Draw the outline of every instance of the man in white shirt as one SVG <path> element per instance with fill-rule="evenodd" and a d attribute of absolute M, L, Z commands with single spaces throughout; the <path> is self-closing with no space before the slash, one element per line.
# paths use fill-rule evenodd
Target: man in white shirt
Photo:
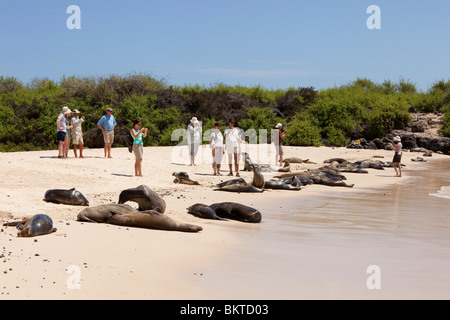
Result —
<path fill-rule="evenodd" d="M 226 141 L 225 147 L 228 154 L 228 159 L 229 167 L 230 171 L 229 176 L 233 176 L 232 169 L 233 157 L 234 155 L 234 159 L 236 176 L 239 177 L 239 165 L 240 145 L 242 141 L 240 133 L 240 128 L 234 127 L 234 123 L 235 123 L 234 119 L 229 119 L 228 124 L 229 122 L 229 126 L 224 132 L 225 137 Z"/>

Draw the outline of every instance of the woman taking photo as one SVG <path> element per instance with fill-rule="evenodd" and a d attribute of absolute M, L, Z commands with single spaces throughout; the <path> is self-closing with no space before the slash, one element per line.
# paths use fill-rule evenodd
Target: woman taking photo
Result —
<path fill-rule="evenodd" d="M 133 127 L 130 132 L 133 138 L 133 148 L 132 150 L 136 158 L 135 167 L 135 176 L 139 176 L 142 177 L 142 171 L 143 149 L 143 139 L 147 136 L 148 130 L 147 128 L 141 128 L 142 124 L 141 120 L 135 120 L 133 123 Z"/>

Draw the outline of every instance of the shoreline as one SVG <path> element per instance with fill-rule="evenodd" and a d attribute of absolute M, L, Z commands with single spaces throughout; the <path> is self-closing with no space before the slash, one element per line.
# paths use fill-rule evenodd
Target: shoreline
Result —
<path fill-rule="evenodd" d="M 29 152 L 10 154 L 0 153 L 0 159 L 11 167 L 1 169 L 0 188 L 2 199 L 0 220 L 10 220 L 9 212 L 16 218 L 37 213 L 46 213 L 52 216 L 58 230 L 56 234 L 36 238 L 22 239 L 15 237 L 15 229 L 3 227 L 0 237 L 4 240 L 2 270 L 5 281 L 0 293 L 4 299 L 81 299 L 214 299 L 215 295 L 208 291 L 211 285 L 222 286 L 227 283 L 210 279 L 215 273 L 215 264 L 239 247 L 241 239 L 264 232 L 266 218 L 262 209 L 269 203 L 274 207 L 285 206 L 284 202 L 297 198 L 305 199 L 316 194 L 333 193 L 337 191 L 346 193 L 357 192 L 408 181 L 408 175 L 401 179 L 392 177 L 389 171 L 377 171 L 369 168 L 369 174 L 344 174 L 355 187 L 349 188 L 310 185 L 299 191 L 270 190 L 260 194 L 241 194 L 213 191 L 211 186 L 232 177 L 214 177 L 209 163 L 203 163 L 196 168 L 160 160 L 170 158 L 173 149 L 161 147 L 146 147 L 144 151 L 143 178 L 133 177 L 134 156 L 124 148 L 113 149 L 113 159 L 102 159 L 103 149 L 85 149 L 85 159 L 53 159 L 53 151 Z M 145 184 L 161 195 L 167 204 L 166 214 L 177 220 L 200 225 L 204 230 L 197 234 L 137 229 L 75 222 L 76 214 L 83 208 L 45 203 L 42 199 L 46 190 L 52 188 L 78 188 L 90 201 L 92 206 L 105 203 L 117 202 L 119 191 Z M 263 223 L 255 225 L 232 221 L 216 221 L 199 219 L 186 213 L 186 207 L 198 202 L 208 204 L 226 201 L 233 201 L 256 207 L 263 213 Z M 284 154 L 314 161 L 318 165 L 302 164 L 295 167 L 299 171 L 321 165 L 324 159 L 343 155 L 354 161 L 375 155 L 390 159 L 392 152 L 384 150 L 354 150 L 346 149 L 286 147 Z M 81 271 L 82 285 L 80 290 L 68 290 L 66 283 L 69 276 L 68 266 L 78 266 Z M 171 173 L 177 171 L 187 171 L 192 179 L 200 182 L 201 186 L 174 185 Z M 414 163 L 409 160 L 420 154 L 404 153 L 405 172 L 422 168 L 427 163 Z M 252 173 L 240 172 L 243 178 L 250 182 Z M 31 268 L 43 277 L 33 277 L 27 272 Z M 251 288 L 250 297 L 258 296 L 257 288 Z M 253 263 L 252 256 L 250 252 L 248 259 Z M 449 157 L 436 155 L 437 159 Z M 277 174 L 265 174 L 266 178 Z"/>

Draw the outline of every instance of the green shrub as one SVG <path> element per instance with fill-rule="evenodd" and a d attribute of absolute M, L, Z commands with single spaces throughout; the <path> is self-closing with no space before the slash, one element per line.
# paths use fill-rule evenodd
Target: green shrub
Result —
<path fill-rule="evenodd" d="M 301 114 L 297 114 L 289 124 L 288 131 L 286 135 L 285 140 L 289 145 L 302 146 L 321 146 L 321 131 L 319 127 L 315 124 L 313 119 Z"/>

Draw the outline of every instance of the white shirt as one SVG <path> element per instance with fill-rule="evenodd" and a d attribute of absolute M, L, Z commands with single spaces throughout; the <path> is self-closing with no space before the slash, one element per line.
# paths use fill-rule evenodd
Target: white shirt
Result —
<path fill-rule="evenodd" d="M 213 130 L 211 134 L 211 148 L 223 147 L 223 136 L 220 130 Z"/>
<path fill-rule="evenodd" d="M 236 127 L 233 130 L 229 128 L 225 129 L 224 133 L 226 137 L 226 149 L 229 151 L 233 152 L 234 150 L 234 148 L 238 148 L 238 153 L 239 151 L 239 147 L 240 129 Z"/>

